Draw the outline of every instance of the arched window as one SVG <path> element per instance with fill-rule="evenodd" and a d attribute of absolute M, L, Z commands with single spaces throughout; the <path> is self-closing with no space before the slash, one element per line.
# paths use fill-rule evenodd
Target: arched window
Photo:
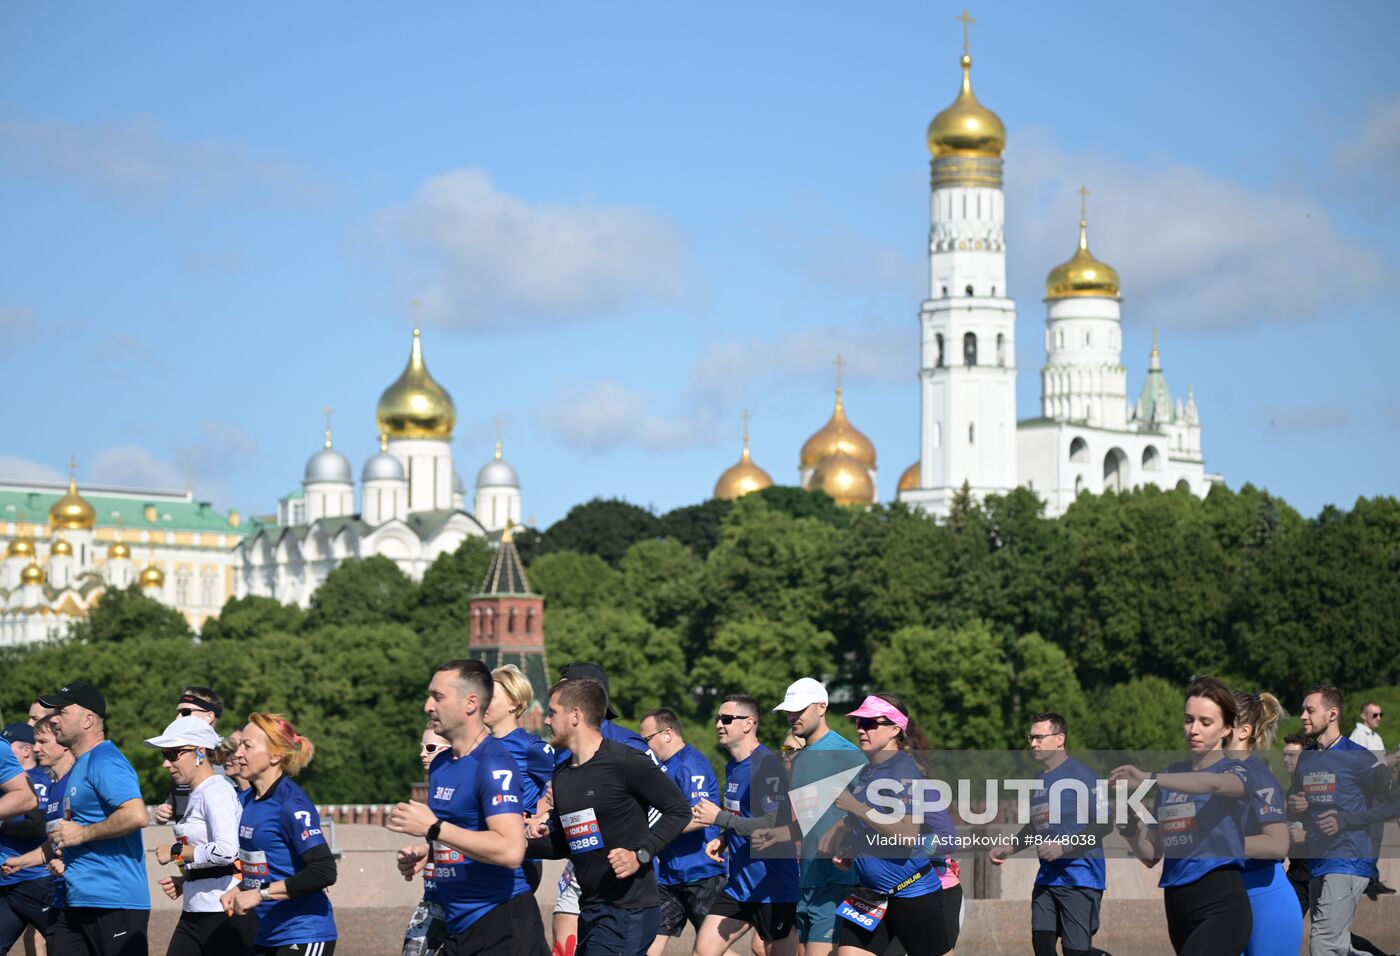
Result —
<path fill-rule="evenodd" d="M 507 619 L 507 632 L 512 634 L 515 633 L 516 627 L 517 609 L 511 607 Z"/>
<path fill-rule="evenodd" d="M 1057 330 L 1055 334 L 1055 347 L 1062 349 L 1064 346 L 1064 335 L 1063 330 Z"/>
<path fill-rule="evenodd" d="M 1121 491 L 1130 487 L 1128 472 L 1128 459 L 1126 453 L 1122 449 L 1115 447 L 1108 452 L 1104 461 L 1104 487 L 1106 491 Z"/>
<path fill-rule="evenodd" d="M 964 365 L 972 368 L 978 364 L 978 351 L 976 334 L 972 332 L 967 332 L 964 337 Z"/>
<path fill-rule="evenodd" d="M 1145 471 L 1154 472 L 1161 470 L 1161 455 L 1155 446 L 1148 445 L 1144 450 L 1142 457 L 1142 466 Z"/>
<path fill-rule="evenodd" d="M 1085 439 L 1081 437 L 1075 437 L 1070 444 L 1069 456 L 1071 461 L 1076 462 L 1086 462 L 1088 459 L 1088 445 Z"/>
<path fill-rule="evenodd" d="M 946 298 L 948 295 L 948 287 L 946 284 L 941 286 L 941 295 Z"/>
<path fill-rule="evenodd" d="M 1191 490 L 1190 484 L 1188 480 L 1182 477 L 1177 483 L 1175 487 L 1180 491 L 1190 492 Z"/>
<path fill-rule="evenodd" d="M 997 294 L 997 289 L 995 285 L 990 286 L 990 296 L 995 297 Z"/>
<path fill-rule="evenodd" d="M 965 295 L 971 298 L 974 294 L 974 287 L 970 284 L 965 287 Z"/>
<path fill-rule="evenodd" d="M 935 367 L 941 368 L 945 366 L 944 353 L 944 338 L 942 333 L 936 333 L 935 337 L 936 351 L 936 360 Z"/>
<path fill-rule="evenodd" d="M 998 367 L 1006 367 L 1006 355 L 1005 338 L 1004 334 L 999 333 L 996 340 L 997 360 Z"/>
<path fill-rule="evenodd" d="M 968 426 L 968 442 L 970 445 L 975 443 L 975 424 L 970 422 Z"/>

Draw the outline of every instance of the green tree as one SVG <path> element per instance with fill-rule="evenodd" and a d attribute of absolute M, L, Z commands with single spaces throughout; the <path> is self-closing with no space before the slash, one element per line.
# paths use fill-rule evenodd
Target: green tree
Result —
<path fill-rule="evenodd" d="M 636 542 L 659 536 L 659 522 L 656 516 L 644 508 L 616 499 L 595 499 L 570 509 L 566 516 L 547 530 L 540 550 L 547 553 L 566 550 L 598 556 L 614 567 L 629 547 Z"/>
<path fill-rule="evenodd" d="M 1080 738 L 1084 745 L 1098 749 L 1176 750 L 1184 746 L 1182 723 L 1185 686 L 1174 684 L 1158 676 L 1143 676 L 1111 687 L 1099 699 L 1090 716 L 1085 734 Z"/>
<path fill-rule="evenodd" d="M 746 496 L 740 500 L 758 499 L 770 508 L 794 518 L 814 518 L 832 527 L 843 528 L 849 524 L 853 510 L 837 505 L 829 495 L 819 490 L 810 491 L 794 486 L 774 485 Z"/>
<path fill-rule="evenodd" d="M 331 571 L 314 594 L 304 621 L 304 628 L 312 632 L 326 625 L 372 625 L 406 622 L 417 588 L 392 559 L 379 555 L 362 560 L 347 560 Z"/>
<path fill-rule="evenodd" d="M 485 539 L 468 536 L 454 552 L 441 554 L 427 570 L 418 588 L 409 617 L 410 625 L 420 633 L 450 632 L 465 640 L 470 628 L 470 599 L 480 592 L 494 552 Z"/>
<path fill-rule="evenodd" d="M 1074 734 L 1083 728 L 1088 712 L 1087 700 L 1071 662 L 1062 650 L 1035 633 L 1020 636 L 1013 644 L 1013 695 L 1006 713 L 1015 715 L 1015 725 L 1008 728 L 1012 741 L 1028 727 L 1031 716 L 1039 712 L 1054 711 L 1064 716 Z"/>
<path fill-rule="evenodd" d="M 638 542 L 630 547 L 618 565 L 621 576 L 621 592 L 627 605 L 641 612 L 646 619 L 657 626 L 684 629 L 701 600 L 700 579 L 704 565 L 687 546 L 673 538 Z"/>
<path fill-rule="evenodd" d="M 682 715 L 689 712 L 688 703 L 692 698 L 679 639 L 673 630 L 654 627 L 636 610 L 614 607 L 554 609 L 545 615 L 544 624 L 547 657 L 554 672 L 570 661 L 588 661 L 600 665 L 608 673 L 612 705 L 618 713 L 635 721 L 644 711 L 663 705 L 679 708 Z"/>
<path fill-rule="evenodd" d="M 570 551 L 560 551 L 539 556 L 527 570 L 532 589 L 545 596 L 549 613 L 564 608 L 614 607 L 622 603 L 622 575 L 611 567 L 600 556 Z"/>
<path fill-rule="evenodd" d="M 295 632 L 301 629 L 305 615 L 297 605 L 285 605 L 271 598 L 250 595 L 228 600 L 218 616 L 205 621 L 201 629 L 201 639 L 205 642 L 223 640 L 245 641 L 273 631 Z"/>
<path fill-rule="evenodd" d="M 674 538 L 687 547 L 702 560 L 719 543 L 722 522 L 732 509 L 732 502 L 720 499 L 712 499 L 700 504 L 680 507 L 661 516 L 658 525 L 658 535 Z"/>
<path fill-rule="evenodd" d="M 106 642 L 126 642 L 139 637 L 150 638 L 182 638 L 189 641 L 193 634 L 185 617 L 180 612 L 144 595 L 135 584 L 124 589 L 105 590 L 97 604 L 87 616 L 77 619 L 69 631 L 68 641 L 79 644 L 92 644 Z"/>

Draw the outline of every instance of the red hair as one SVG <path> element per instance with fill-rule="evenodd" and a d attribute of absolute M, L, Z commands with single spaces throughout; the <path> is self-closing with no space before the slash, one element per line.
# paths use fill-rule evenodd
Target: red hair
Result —
<path fill-rule="evenodd" d="M 283 715 L 272 713 L 260 713 L 256 712 L 249 715 L 249 722 L 255 725 L 267 736 L 269 743 L 269 752 L 280 757 L 282 770 L 289 776 L 294 777 L 311 761 L 314 751 L 314 746 L 309 738 L 299 735 L 291 724 Z"/>

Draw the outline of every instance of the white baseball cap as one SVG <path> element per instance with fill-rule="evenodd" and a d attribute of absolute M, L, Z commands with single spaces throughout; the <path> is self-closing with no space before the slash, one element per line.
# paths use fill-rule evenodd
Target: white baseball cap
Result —
<path fill-rule="evenodd" d="M 823 685 L 815 679 L 804 677 L 792 683 L 787 689 L 783 702 L 773 709 L 774 711 L 799 712 L 814 703 L 829 703 L 828 693 Z"/>
<path fill-rule="evenodd" d="M 162 749 L 186 746 L 201 747 L 211 751 L 219 745 L 221 739 L 211 725 L 201 718 L 193 716 L 179 717 L 169 724 L 161 735 L 144 741 L 149 746 Z"/>

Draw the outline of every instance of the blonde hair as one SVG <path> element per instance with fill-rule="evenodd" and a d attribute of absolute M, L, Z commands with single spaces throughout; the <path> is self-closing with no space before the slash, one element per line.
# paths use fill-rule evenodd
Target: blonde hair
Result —
<path fill-rule="evenodd" d="M 249 722 L 255 725 L 267 736 L 269 743 L 269 752 L 281 758 L 281 767 L 286 776 L 295 777 L 310 761 L 314 753 L 314 746 L 310 739 L 298 734 L 291 724 L 283 715 L 272 713 L 255 713 L 249 715 Z"/>
<path fill-rule="evenodd" d="M 528 710 L 533 698 L 533 689 L 528 679 L 516 665 L 506 664 L 492 671 L 493 681 L 499 684 L 512 704 L 511 714 L 517 719 L 521 718 Z"/>
<path fill-rule="evenodd" d="M 1280 722 L 1287 714 L 1280 701 L 1272 694 L 1265 692 L 1258 695 L 1236 691 L 1235 696 L 1239 714 L 1237 723 L 1248 724 L 1252 729 L 1248 743 L 1250 750 L 1266 750 L 1271 748 Z"/>

